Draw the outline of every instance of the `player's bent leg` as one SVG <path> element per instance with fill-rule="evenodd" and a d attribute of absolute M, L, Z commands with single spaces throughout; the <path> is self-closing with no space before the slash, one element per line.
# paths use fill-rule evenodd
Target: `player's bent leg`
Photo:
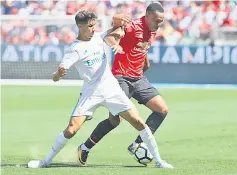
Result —
<path fill-rule="evenodd" d="M 156 166 L 158 168 L 173 168 L 173 166 L 169 164 L 162 160 L 158 150 L 158 147 L 155 139 L 151 131 L 139 115 L 136 109 L 134 108 L 133 108 L 126 111 L 120 113 L 121 116 L 130 123 L 133 127 L 139 131 L 140 131 L 140 135 L 142 139 L 147 146 L 148 148 L 155 160 Z"/>
<path fill-rule="evenodd" d="M 140 131 L 144 129 L 146 125 L 145 124 L 145 123 L 139 115 L 138 111 L 134 108 L 131 108 L 131 109 L 121 112 L 120 111 L 120 116 L 131 124 L 136 130 Z"/>
<path fill-rule="evenodd" d="M 148 125 L 152 132 L 154 134 L 160 126 L 161 124 L 164 120 L 168 112 L 168 108 L 164 100 L 157 89 L 152 86 L 148 79 L 144 76 L 144 77 L 136 82 L 136 86 L 134 88 L 134 94 L 133 96 L 139 103 L 144 105 L 149 108 L 152 112 L 148 117 L 146 121 L 147 126 Z M 135 145 L 138 144 L 142 142 L 142 139 L 138 136 L 134 143 L 131 145 Z"/>
<path fill-rule="evenodd" d="M 156 95 L 147 102 L 145 104 L 152 112 L 148 118 L 147 117 L 146 123 L 149 127 L 150 128 L 152 133 L 154 134 L 160 126 L 166 117 L 168 112 L 168 108 L 165 102 L 165 101 L 161 95 Z M 136 142 L 132 144 L 128 147 L 132 147 L 137 144 L 142 143 L 142 140 L 140 136 L 138 136 L 135 141 Z"/>
<path fill-rule="evenodd" d="M 106 135 L 116 127 L 119 125 L 122 118 L 118 116 L 113 116 L 110 112 L 109 117 L 109 118 L 100 122 L 89 137 L 84 144 L 81 144 L 78 148 L 78 152 L 79 162 L 81 166 L 87 166 L 87 160 L 90 149 L 91 149 Z"/>
<path fill-rule="evenodd" d="M 66 144 L 70 138 L 72 138 L 79 129 L 86 119 L 86 117 L 85 116 L 82 116 L 78 117 L 72 117 L 70 120 L 69 124 L 65 130 L 61 133 L 59 135 L 56 139 L 51 149 L 47 155 L 43 160 L 34 160 L 29 162 L 28 165 L 29 168 L 43 168 L 48 167 L 52 160 L 56 155 Z"/>
<path fill-rule="evenodd" d="M 72 117 L 67 128 L 64 131 L 65 136 L 67 136 L 69 138 L 73 137 L 76 133 L 81 127 L 84 122 L 86 121 L 87 117 L 85 116 L 82 116 L 78 117 Z M 78 147 L 78 162 L 79 166 L 87 166 L 87 165 L 84 161 L 86 158 L 87 160 L 88 153 L 80 149 L 80 147 Z"/>
<path fill-rule="evenodd" d="M 146 122 L 146 123 L 150 128 L 153 134 L 155 133 L 162 123 L 166 117 L 168 113 L 168 107 L 165 101 L 161 95 L 158 95 L 154 97 L 147 102 L 146 105 L 149 109 L 153 111 L 153 112 L 148 118 Z"/>
<path fill-rule="evenodd" d="M 154 112 L 158 112 L 163 114 L 167 114 L 168 112 L 168 107 L 165 101 L 161 95 L 158 95 L 154 97 L 148 101 L 145 105 Z"/>
<path fill-rule="evenodd" d="M 123 119 L 119 116 L 113 116 L 110 112 L 108 119 L 101 121 L 93 131 L 89 138 L 87 140 L 84 144 L 85 146 L 85 150 L 89 151 L 91 149 L 107 134 L 116 127 L 121 123 L 119 122 Z"/>

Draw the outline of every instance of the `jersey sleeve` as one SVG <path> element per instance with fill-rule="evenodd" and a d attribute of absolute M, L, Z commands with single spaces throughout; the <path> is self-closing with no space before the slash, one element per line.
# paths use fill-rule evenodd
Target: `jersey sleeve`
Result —
<path fill-rule="evenodd" d="M 103 32 L 100 36 L 103 41 L 105 37 L 106 37 L 108 33 L 106 30 L 105 32 Z"/>
<path fill-rule="evenodd" d="M 80 58 L 78 52 L 76 50 L 69 48 L 65 53 L 63 58 L 60 64 L 60 67 L 64 67 L 65 69 L 69 69 L 72 65 L 78 61 L 79 61 Z"/>

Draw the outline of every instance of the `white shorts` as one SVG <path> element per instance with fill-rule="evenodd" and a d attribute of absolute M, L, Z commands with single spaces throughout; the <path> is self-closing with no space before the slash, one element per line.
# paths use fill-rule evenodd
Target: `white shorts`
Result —
<path fill-rule="evenodd" d="M 106 107 L 114 116 L 118 115 L 119 113 L 130 109 L 134 107 L 132 103 L 121 89 L 119 87 L 119 90 L 117 90 L 108 94 L 95 94 L 87 96 L 87 95 L 82 94 L 72 113 L 72 117 L 87 116 L 87 118 L 88 120 L 92 118 L 92 116 L 95 111 L 97 107 L 102 106 Z"/>

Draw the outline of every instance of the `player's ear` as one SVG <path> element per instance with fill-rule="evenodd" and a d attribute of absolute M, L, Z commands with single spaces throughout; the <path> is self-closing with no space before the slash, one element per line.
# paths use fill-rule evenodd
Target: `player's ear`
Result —
<path fill-rule="evenodd" d="M 83 28 L 84 25 L 82 24 L 78 24 L 78 28 Z"/>
<path fill-rule="evenodd" d="M 152 12 L 147 11 L 146 13 L 146 17 L 149 18 L 150 18 L 152 14 L 150 13 Z"/>
<path fill-rule="evenodd" d="M 145 16 L 148 17 L 149 16 L 149 12 L 147 11 Z"/>

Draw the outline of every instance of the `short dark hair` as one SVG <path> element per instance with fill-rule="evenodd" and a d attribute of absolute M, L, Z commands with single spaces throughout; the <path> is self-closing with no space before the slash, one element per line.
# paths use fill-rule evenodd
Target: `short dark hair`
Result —
<path fill-rule="evenodd" d="M 80 11 L 76 14 L 75 19 L 76 24 L 87 24 L 88 22 L 89 21 L 95 19 L 97 19 L 97 17 L 95 13 L 94 12 L 86 11 L 82 10 L 84 11 Z"/>
<path fill-rule="evenodd" d="M 147 7 L 146 12 L 157 11 L 161 13 L 164 13 L 164 10 L 161 4 L 162 3 L 156 2 L 158 3 L 152 3 Z"/>

